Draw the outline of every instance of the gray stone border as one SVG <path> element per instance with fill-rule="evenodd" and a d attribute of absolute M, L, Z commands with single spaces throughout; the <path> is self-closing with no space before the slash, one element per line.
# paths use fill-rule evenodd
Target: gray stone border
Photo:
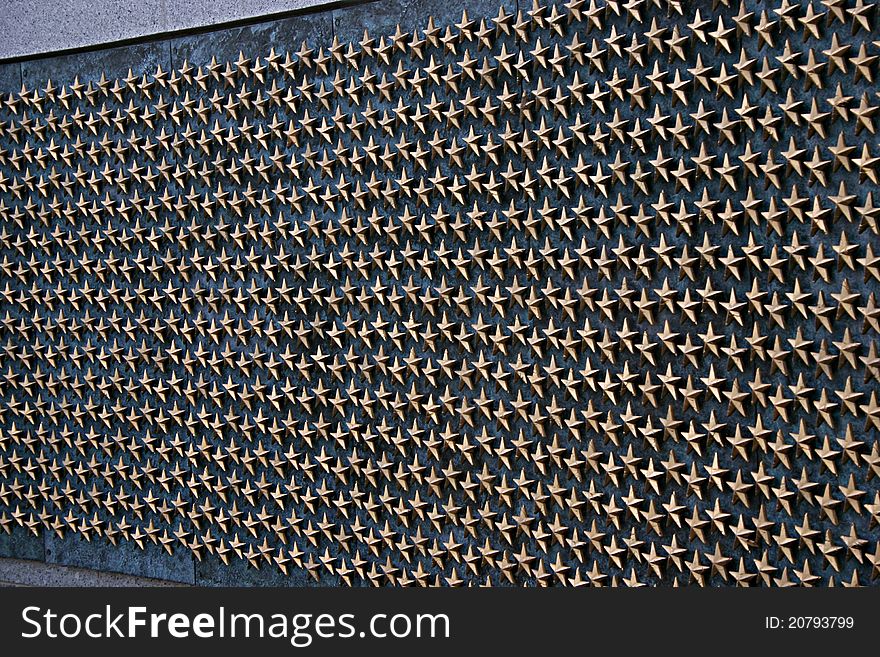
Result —
<path fill-rule="evenodd" d="M 190 0 L 183 2 L 168 0 L 4 0 L 0 6 L 0 61 L 29 57 L 125 42 L 151 37 L 201 29 L 219 29 L 226 24 L 256 19 L 265 20 L 285 14 L 326 9 L 339 4 L 339 0 L 235 0 L 231 2 L 218 2 L 214 0 Z"/>
<path fill-rule="evenodd" d="M 47 564 L 41 562 L 16 559 L 0 558 L 0 586 L 18 586 L 81 587 L 134 587 L 157 586 L 163 587 L 184 586 L 178 583 L 108 572 L 66 566 Z"/>

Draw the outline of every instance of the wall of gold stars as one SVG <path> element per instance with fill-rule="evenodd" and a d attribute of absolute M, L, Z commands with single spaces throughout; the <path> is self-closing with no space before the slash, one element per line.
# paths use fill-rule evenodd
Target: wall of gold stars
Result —
<path fill-rule="evenodd" d="M 244 41 L 238 58 L 89 81 L 57 80 L 2 97 L 0 119 L 0 528 L 168 551 L 289 576 L 305 573 L 317 585 L 869 585 L 880 575 L 880 384 L 878 72 L 880 9 L 869 0 L 578 0 L 520 3 L 444 22 L 425 15 L 419 27 L 252 51 Z"/>

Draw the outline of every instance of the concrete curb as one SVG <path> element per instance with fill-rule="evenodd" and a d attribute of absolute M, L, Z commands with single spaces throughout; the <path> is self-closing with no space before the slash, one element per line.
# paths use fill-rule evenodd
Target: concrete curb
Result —
<path fill-rule="evenodd" d="M 0 559 L 0 586 L 24 586 L 75 587 L 146 587 L 151 586 L 170 587 L 183 586 L 182 584 L 167 581 L 58 565 L 18 559 Z"/>

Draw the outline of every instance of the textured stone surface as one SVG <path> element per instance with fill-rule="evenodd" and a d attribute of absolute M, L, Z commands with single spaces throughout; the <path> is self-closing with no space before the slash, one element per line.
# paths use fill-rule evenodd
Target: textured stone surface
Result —
<path fill-rule="evenodd" d="M 47 533 L 45 539 L 45 559 L 46 563 L 85 568 L 100 571 L 113 572 L 190 584 L 194 583 L 193 556 L 183 551 L 177 551 L 172 556 L 158 546 L 147 542 L 142 549 L 132 542 L 123 541 L 114 546 L 105 540 L 89 541 L 76 534 L 68 534 L 63 538 Z"/>
<path fill-rule="evenodd" d="M 215 556 L 208 554 L 200 561 L 195 561 L 195 586 L 240 586 L 244 587 L 261 586 L 293 587 L 300 586 L 313 586 L 318 583 L 305 569 L 294 567 L 286 574 L 270 564 L 266 564 L 258 569 L 253 567 L 246 561 L 230 557 L 228 565 Z M 340 585 L 339 578 L 331 577 L 321 577 L 320 584 L 324 586 Z"/>
<path fill-rule="evenodd" d="M 259 55 L 268 54 L 272 47 L 281 54 L 298 50 L 304 41 L 313 47 L 329 43 L 332 38 L 332 15 L 329 11 L 285 18 L 225 29 L 214 32 L 185 36 L 171 40 L 171 53 L 173 65 L 179 67 L 186 60 L 193 66 L 207 65 L 214 57 L 218 62 L 235 61 L 241 51 L 252 58 Z"/>
<path fill-rule="evenodd" d="M 22 527 L 15 526 L 9 533 L 0 531 L 0 557 L 8 557 L 20 559 L 37 560 L 44 560 L 45 556 L 44 547 L 44 539 L 42 535 L 36 535 Z"/>
<path fill-rule="evenodd" d="M 76 53 L 21 62 L 22 79 L 28 88 L 37 88 L 45 85 L 47 80 L 68 82 L 79 76 L 80 82 L 97 81 L 101 78 L 102 73 L 109 79 L 128 76 L 129 70 L 136 75 L 155 71 L 158 65 L 167 70 L 170 66 L 170 51 L 168 42 L 156 42 L 129 45 L 92 52 Z"/>
<path fill-rule="evenodd" d="M 21 71 L 20 64 L 16 63 L 11 63 L 7 64 L 0 64 L 0 92 L 4 93 L 17 92 L 21 89 Z"/>
<path fill-rule="evenodd" d="M 162 580 L 131 576 L 123 574 L 78 568 L 52 564 L 47 564 L 32 560 L 0 558 L 0 586 L 96 587 L 181 586 L 179 583 Z"/>
<path fill-rule="evenodd" d="M 497 15 L 499 7 L 504 6 L 508 12 L 515 12 L 517 5 L 516 0 L 452 0 L 440 2 L 436 0 L 380 0 L 352 6 L 341 7 L 333 11 L 335 35 L 342 41 L 360 40 L 366 28 L 375 37 L 394 34 L 397 24 L 405 31 L 410 32 L 424 28 L 427 23 L 429 16 L 434 18 L 434 24 L 440 26 L 453 25 L 459 21 L 464 10 L 471 19 L 489 18 Z"/>
<path fill-rule="evenodd" d="M 162 33 L 207 26 L 283 12 L 308 9 L 328 4 L 328 0 L 236 0 L 232 2 L 219 2 L 215 0 L 188 0 L 180 3 L 170 0 L 65 0 L 61 2 L 50 0 L 5 0 L 0 5 L 0 59 L 25 56 L 109 43 Z"/>

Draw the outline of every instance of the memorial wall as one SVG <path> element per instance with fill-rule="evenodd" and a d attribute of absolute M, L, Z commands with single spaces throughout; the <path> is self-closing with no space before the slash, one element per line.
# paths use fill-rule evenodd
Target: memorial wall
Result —
<path fill-rule="evenodd" d="M 880 575 L 880 353 L 880 145 L 877 140 L 878 10 L 864 0 L 773 1 L 575 0 L 568 2 L 399 0 L 333 7 L 234 26 L 0 63 L 0 556 L 206 585 L 661 585 L 748 586 L 869 585 Z"/>

